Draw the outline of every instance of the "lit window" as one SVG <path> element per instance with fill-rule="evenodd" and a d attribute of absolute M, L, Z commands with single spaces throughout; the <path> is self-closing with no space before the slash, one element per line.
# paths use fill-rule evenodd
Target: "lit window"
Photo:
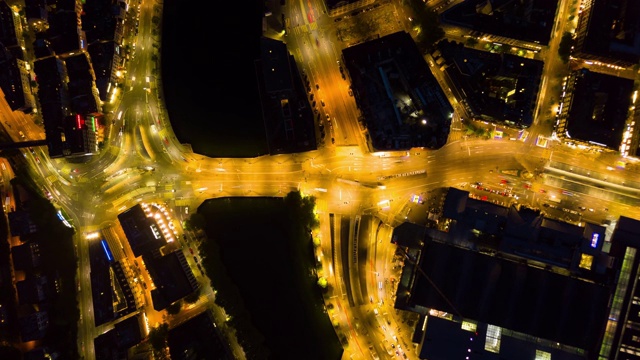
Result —
<path fill-rule="evenodd" d="M 584 254 L 585 253 L 581 254 L 581 259 L 579 265 L 579 267 L 587 270 L 591 270 L 593 260 L 593 256 L 592 255 Z"/>
<path fill-rule="evenodd" d="M 535 360 L 551 360 L 551 353 L 539 350 L 536 350 L 536 355 Z"/>
<path fill-rule="evenodd" d="M 477 324 L 472 322 L 467 321 L 463 321 L 462 324 L 461 328 L 464 330 L 468 331 L 473 332 L 475 333 L 477 328 Z"/>
<path fill-rule="evenodd" d="M 501 332 L 501 328 L 497 326 L 492 325 L 488 325 L 487 328 L 485 343 L 485 350 L 495 353 L 499 353 L 500 351 Z"/>

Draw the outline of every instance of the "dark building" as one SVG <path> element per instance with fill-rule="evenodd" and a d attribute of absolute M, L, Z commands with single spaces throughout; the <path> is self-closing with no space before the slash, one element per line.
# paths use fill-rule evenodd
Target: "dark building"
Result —
<path fill-rule="evenodd" d="M 23 353 L 23 360 L 46 360 L 59 359 L 60 355 L 57 352 L 53 351 L 47 347 L 40 347 Z"/>
<path fill-rule="evenodd" d="M 34 96 L 31 91 L 30 75 L 27 69 L 28 65 L 25 59 L 25 55 L 23 49 L 22 31 L 19 15 L 4 1 L 0 3 L 0 87 L 8 104 L 13 111 L 19 110 L 25 113 L 30 113 L 36 105 Z"/>
<path fill-rule="evenodd" d="M 40 22 L 46 21 L 47 14 L 46 7 L 47 0 L 24 0 L 25 6 L 24 10 L 25 12 L 25 16 L 29 25 L 33 27 L 36 24 Z"/>
<path fill-rule="evenodd" d="M 469 197 L 469 192 L 451 188 L 445 199 L 442 221 L 448 225 L 448 232 L 406 223 L 394 229 L 392 240 L 407 257 L 397 289 L 396 308 L 418 313 L 422 316 L 414 332 L 414 341 L 420 343 L 419 354 L 421 359 L 440 360 L 465 357 L 489 359 L 595 359 L 614 358 L 611 352 L 624 347 L 624 358 L 637 349 L 633 334 L 633 291 L 640 261 L 634 256 L 640 231 L 640 222 L 622 217 L 612 236 L 604 226 L 588 223 L 582 227 L 546 218 L 540 211 L 523 207 L 504 207 Z"/>
<path fill-rule="evenodd" d="M 115 324 L 114 328 L 100 335 L 94 339 L 94 345 L 96 360 L 124 360 L 129 359 L 128 352 L 129 348 L 141 343 L 144 338 L 144 318 L 140 315 L 136 315 L 123 320 Z"/>
<path fill-rule="evenodd" d="M 50 158 L 58 158 L 64 156 L 64 138 L 63 121 L 68 112 L 68 99 L 62 79 L 64 75 L 64 65 L 62 61 L 53 56 L 50 56 L 34 61 L 34 70 L 38 86 L 38 97 L 40 105 L 40 112 L 43 118 L 45 126 L 45 134 Z M 43 44 L 46 44 L 46 40 L 43 40 Z"/>
<path fill-rule="evenodd" d="M 410 35 L 406 32 L 402 31 L 344 49 L 342 55 L 347 73 L 351 79 L 353 95 L 362 114 L 361 125 L 367 129 L 366 135 L 370 149 L 376 151 L 408 150 L 415 147 L 438 148 L 445 144 L 448 136 L 453 108 L 436 80 L 431 73 L 427 64 Z"/>
<path fill-rule="evenodd" d="M 65 57 L 64 61 L 67 72 L 68 80 L 67 87 L 69 92 L 70 104 L 70 111 L 74 113 L 85 114 L 99 112 L 99 101 L 95 96 L 93 90 L 95 86 L 91 65 L 85 52 L 82 52 L 74 55 Z"/>
<path fill-rule="evenodd" d="M 63 55 L 79 51 L 81 48 L 81 42 L 80 33 L 78 30 L 78 15 L 73 7 L 71 10 L 67 10 L 62 7 L 56 7 L 56 10 L 49 13 L 48 16 L 48 21 L 49 27 L 47 30 L 47 38 L 55 55 Z"/>
<path fill-rule="evenodd" d="M 124 19 L 126 16 L 126 11 L 127 5 L 125 1 L 121 0 L 108 1 L 94 0 L 83 1 L 81 18 L 82 28 L 86 35 L 86 40 L 88 44 L 92 44 L 96 42 L 109 41 L 115 41 L 121 43 L 123 35 Z"/>
<path fill-rule="evenodd" d="M 117 43 L 113 41 L 105 41 L 93 43 L 88 45 L 87 50 L 90 56 L 95 79 L 95 83 L 99 93 L 100 100 L 104 102 L 109 100 L 110 93 L 114 90 L 117 79 L 117 71 L 123 67 L 124 56 L 122 47 Z"/>
<path fill-rule="evenodd" d="M 89 262 L 91 270 L 91 284 L 92 302 L 95 326 L 99 326 L 115 319 L 116 317 L 114 298 L 114 292 L 110 266 L 112 263 L 106 254 L 101 241 L 90 241 L 88 245 Z"/>
<path fill-rule="evenodd" d="M 457 90 L 465 95 L 465 105 L 469 114 L 477 120 L 485 121 L 520 128 L 528 128 L 532 123 L 542 75 L 543 62 L 508 54 L 499 54 L 467 48 L 462 44 L 443 40 L 436 44 L 446 66 L 446 73 L 452 81 Z"/>
<path fill-rule="evenodd" d="M 640 305 L 637 300 L 640 296 L 640 287 L 638 286 L 640 263 L 638 252 L 640 248 L 640 221 L 625 217 L 620 217 L 613 235 L 610 253 L 616 260 L 616 266 L 620 271 L 614 292 L 608 309 L 608 315 L 605 334 L 600 351 L 601 358 L 614 359 L 640 359 L 640 330 L 638 326 L 640 322 Z"/>
<path fill-rule="evenodd" d="M 19 329 L 21 340 L 24 342 L 35 340 L 39 340 L 44 337 L 49 326 L 49 317 L 47 311 L 38 311 L 29 315 L 23 316 L 19 318 Z"/>
<path fill-rule="evenodd" d="M 160 229 L 154 220 L 147 216 L 141 205 L 137 204 L 121 213 L 117 216 L 124 231 L 131 248 L 136 257 L 159 249 L 167 243 Z"/>
<path fill-rule="evenodd" d="M 194 276 L 182 250 L 171 250 L 165 246 L 167 242 L 160 227 L 152 217 L 147 216 L 145 209 L 150 210 L 151 206 L 147 205 L 136 204 L 136 205 L 119 214 L 118 218 L 132 250 L 136 257 L 141 256 L 155 287 L 151 290 L 151 294 L 154 308 L 158 311 L 164 309 L 176 301 L 192 293 L 200 286 Z M 163 251 L 169 252 L 164 255 Z"/>
<path fill-rule="evenodd" d="M 224 337 L 214 323 L 213 316 L 208 310 L 193 317 L 182 324 L 174 328 L 169 331 L 167 340 L 172 360 L 188 360 L 192 359 L 207 360 L 230 360 L 234 359 L 231 351 Z"/>
<path fill-rule="evenodd" d="M 317 149 L 314 122 L 314 115 L 312 111 L 299 73 L 294 59 L 283 42 L 262 37 L 260 46 L 261 52 L 260 59 L 255 62 L 256 71 L 260 93 L 260 97 L 268 147 L 270 154 L 297 152 L 313 150 Z"/>
<path fill-rule="evenodd" d="M 9 225 L 11 236 L 21 236 L 35 233 L 37 230 L 37 226 L 32 220 L 28 212 L 22 209 L 17 209 L 19 210 L 9 212 L 8 215 Z"/>
<path fill-rule="evenodd" d="M 459 3 L 443 13 L 441 17 L 442 21 L 453 25 L 468 28 L 480 33 L 489 35 L 492 41 L 510 43 L 509 39 L 516 39 L 522 42 L 528 42 L 531 47 L 539 44 L 548 45 L 555 20 L 558 3 L 554 0 L 523 0 L 519 1 L 505 0 L 468 0 Z"/>
<path fill-rule="evenodd" d="M 140 306 L 135 297 L 134 291 L 131 287 L 121 262 L 115 261 L 105 240 L 92 240 L 89 244 L 89 257 L 91 268 L 91 286 L 94 314 L 94 319 L 96 326 L 124 317 L 136 311 Z"/>
<path fill-rule="evenodd" d="M 21 270 L 26 271 L 33 270 L 40 266 L 41 260 L 40 248 L 37 242 L 29 242 L 24 244 L 12 247 L 11 252 L 13 264 L 15 270 Z"/>
<path fill-rule="evenodd" d="M 155 288 L 151 292 L 154 309 L 158 311 L 165 309 L 174 302 L 192 293 L 199 288 L 199 284 L 196 279 L 186 259 L 182 250 L 176 250 L 166 255 L 160 257 L 158 252 L 144 256 L 143 259 L 150 276 L 155 284 Z"/>
<path fill-rule="evenodd" d="M 581 10 L 575 36 L 576 41 L 574 47 L 573 56 L 583 59 L 597 61 L 608 64 L 612 64 L 623 67 L 631 67 L 637 65 L 640 61 L 640 10 L 640 2 L 633 0 L 584 0 L 579 3 Z"/>
<path fill-rule="evenodd" d="M 18 19 L 14 17 L 14 12 L 6 1 L 2 1 L 0 4 L 0 42 L 6 47 L 12 47 L 19 46 L 19 35 L 21 35 L 21 28 L 17 28 L 16 25 Z"/>
<path fill-rule="evenodd" d="M 46 276 L 33 275 L 27 277 L 25 280 L 16 282 L 16 287 L 18 295 L 19 304 L 39 304 L 48 301 L 52 290 Z"/>
<path fill-rule="evenodd" d="M 565 95 L 561 100 L 562 109 L 558 116 L 556 131 L 558 137 L 571 144 L 590 146 L 621 152 L 623 154 L 628 154 L 630 150 L 628 144 L 623 136 L 627 128 L 628 118 L 633 92 L 633 80 L 592 72 L 586 69 L 581 69 L 571 73 L 567 80 Z"/>

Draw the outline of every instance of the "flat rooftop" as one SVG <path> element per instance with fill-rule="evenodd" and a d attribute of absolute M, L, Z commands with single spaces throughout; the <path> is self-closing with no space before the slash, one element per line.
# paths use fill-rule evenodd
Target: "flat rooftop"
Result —
<path fill-rule="evenodd" d="M 583 349 L 590 349 L 598 340 L 607 318 L 607 308 L 610 291 L 608 287 L 568 277 L 500 258 L 428 240 L 425 246 L 420 264 L 421 272 L 417 272 L 411 302 L 429 308 L 447 312 L 466 318 L 494 325 Z M 429 276 L 429 282 L 423 275 Z"/>
<path fill-rule="evenodd" d="M 500 36 L 547 45 L 549 41 L 554 21 L 557 5 L 557 0 L 528 0 L 524 1 L 498 0 L 489 1 L 483 0 L 466 0 L 456 5 L 442 14 L 441 19 L 445 22 L 483 32 Z"/>
<path fill-rule="evenodd" d="M 573 88 L 566 90 L 572 92 L 570 106 L 567 119 L 565 137 L 598 144 L 616 150 L 620 147 L 633 91 L 633 80 L 621 78 L 605 74 L 592 72 L 586 69 L 580 69 L 572 74 L 572 78 L 576 78 L 574 82 L 568 81 L 569 85 L 573 84 Z"/>

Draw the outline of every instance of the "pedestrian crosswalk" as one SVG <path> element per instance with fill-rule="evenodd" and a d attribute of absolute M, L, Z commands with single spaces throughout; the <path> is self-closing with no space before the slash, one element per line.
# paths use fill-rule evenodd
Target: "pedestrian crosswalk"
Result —
<path fill-rule="evenodd" d="M 292 33 L 298 35 L 311 32 L 317 30 L 318 28 L 317 22 L 313 22 L 309 24 L 300 25 L 292 27 L 289 22 L 288 20 L 287 22 L 287 27 L 286 25 L 287 32 Z"/>
<path fill-rule="evenodd" d="M 464 131 L 460 130 L 454 130 L 452 129 L 449 134 L 447 141 L 447 143 L 449 143 L 460 140 L 462 139 L 464 135 Z"/>

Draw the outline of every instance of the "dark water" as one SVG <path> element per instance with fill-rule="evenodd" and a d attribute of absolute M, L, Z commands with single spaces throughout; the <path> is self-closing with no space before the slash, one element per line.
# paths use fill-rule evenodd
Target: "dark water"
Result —
<path fill-rule="evenodd" d="M 179 141 L 191 144 L 194 152 L 213 157 L 242 157 L 263 155 L 266 149 L 254 64 L 259 55 L 259 41 L 261 34 L 261 19 L 263 8 L 261 1 L 197 2 L 188 2 L 177 0 L 164 0 L 162 32 L 161 71 L 165 102 L 173 128 Z"/>

